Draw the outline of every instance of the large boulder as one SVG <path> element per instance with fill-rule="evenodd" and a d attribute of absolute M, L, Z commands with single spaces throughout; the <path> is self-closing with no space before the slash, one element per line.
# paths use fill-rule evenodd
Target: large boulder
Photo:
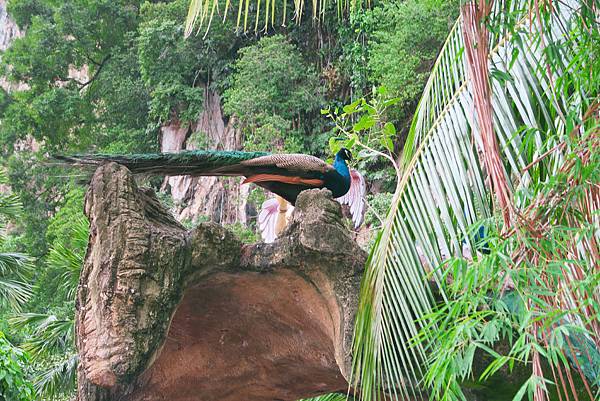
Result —
<path fill-rule="evenodd" d="M 79 285 L 76 326 L 79 355 L 78 396 L 80 401 L 120 400 L 221 401 L 294 400 L 334 391 L 347 391 L 351 359 L 351 339 L 361 276 L 366 256 L 342 224 L 340 207 L 326 190 L 305 191 L 299 196 L 291 223 L 274 244 L 243 245 L 229 231 L 213 223 L 204 223 L 188 232 L 160 204 L 151 191 L 138 188 L 132 175 L 125 167 L 111 162 L 99 168 L 93 177 L 86 199 L 86 212 L 91 224 L 90 243 Z"/>

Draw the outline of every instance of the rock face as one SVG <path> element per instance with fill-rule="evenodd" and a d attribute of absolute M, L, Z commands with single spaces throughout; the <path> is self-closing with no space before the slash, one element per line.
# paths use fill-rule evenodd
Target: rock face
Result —
<path fill-rule="evenodd" d="M 250 189 L 249 185 L 240 186 L 242 179 L 237 177 L 228 178 L 173 176 L 166 179 L 164 186 L 169 188 L 172 196 L 176 204 L 173 211 L 179 221 L 195 221 L 201 216 L 207 217 L 212 221 L 222 224 L 228 224 L 237 222 L 246 223 L 248 218 L 247 211 L 247 200 Z M 183 124 L 176 119 L 161 128 L 160 140 L 162 152 L 178 152 L 182 150 L 211 149 L 222 150 L 242 150 L 243 139 L 240 131 L 234 128 L 233 119 L 226 122 L 222 113 L 220 96 L 214 91 L 206 89 L 204 99 L 203 110 L 194 124 Z"/>
<path fill-rule="evenodd" d="M 78 292 L 77 345 L 80 354 L 78 397 L 80 401 L 120 400 L 221 401 L 293 400 L 346 389 L 350 366 L 351 337 L 361 275 L 366 255 L 353 241 L 341 222 L 340 207 L 326 190 L 305 191 L 299 198 L 291 223 L 278 241 L 272 244 L 242 245 L 230 232 L 213 223 L 204 223 L 187 232 L 159 203 L 152 192 L 138 188 L 130 172 L 124 167 L 112 163 L 100 167 L 94 175 L 86 199 L 86 211 L 91 223 L 91 238 Z"/>
<path fill-rule="evenodd" d="M 7 9 L 7 0 L 0 0 L 0 51 L 3 51 L 7 49 L 12 41 L 16 37 L 20 37 L 22 34 L 15 22 L 11 20 L 8 14 Z"/>
<path fill-rule="evenodd" d="M 7 10 L 7 0 L 0 0 L 0 53 L 6 50 L 15 38 L 21 37 L 23 33 L 14 21 L 9 17 Z M 26 89 L 26 85 L 9 82 L 3 77 L 0 77 L 0 88 L 10 92 L 17 90 Z"/>

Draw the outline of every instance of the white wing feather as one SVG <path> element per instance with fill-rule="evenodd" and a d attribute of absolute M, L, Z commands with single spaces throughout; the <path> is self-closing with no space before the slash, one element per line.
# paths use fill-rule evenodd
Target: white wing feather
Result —
<path fill-rule="evenodd" d="M 335 199 L 342 205 L 346 204 L 349 205 L 353 223 L 355 228 L 358 228 L 362 224 L 363 220 L 365 205 L 366 184 L 363 176 L 356 170 L 351 170 L 351 183 L 349 191 L 343 196 Z"/>
<path fill-rule="evenodd" d="M 356 229 L 362 224 L 363 220 L 365 205 L 366 184 L 363 176 L 357 170 L 351 170 L 351 185 L 349 191 L 343 196 L 335 199 L 342 205 L 346 204 L 349 205 L 353 223 Z M 264 242 L 272 244 L 277 236 L 276 227 L 280 206 L 277 197 L 274 197 L 265 201 L 262 205 L 258 218 L 259 229 Z M 289 215 L 293 209 L 293 206 L 287 205 Z"/>
<path fill-rule="evenodd" d="M 258 223 L 260 232 L 264 242 L 267 243 L 271 243 L 275 240 L 276 236 L 276 226 L 277 218 L 279 211 L 279 203 L 277 198 L 272 198 L 263 202 L 258 218 Z"/>

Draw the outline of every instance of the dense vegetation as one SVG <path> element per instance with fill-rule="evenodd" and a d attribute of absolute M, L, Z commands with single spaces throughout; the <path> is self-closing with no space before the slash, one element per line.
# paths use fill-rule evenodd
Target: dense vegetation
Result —
<path fill-rule="evenodd" d="M 0 328 L 6 335 L 5 343 L 26 350 L 2 351 L 11 363 L 28 367 L 20 372 L 25 400 L 32 382 L 38 395 L 34 399 L 68 397 L 73 388 L 76 359 L 73 344 L 74 290 L 87 239 L 86 222 L 82 210 L 85 177 L 78 177 L 47 162 L 47 154 L 85 152 L 145 152 L 158 150 L 159 127 L 174 121 L 193 122 L 202 109 L 206 87 L 222 95 L 224 113 L 235 118 L 244 135 L 244 149 L 304 152 L 327 158 L 334 124 L 320 113 L 320 109 L 348 104 L 353 98 L 370 93 L 372 86 L 389 85 L 389 97 L 399 97 L 403 105 L 387 117 L 405 131 L 436 54 L 458 13 L 457 3 L 449 1 L 398 1 L 352 12 L 341 22 L 334 11 L 316 27 L 308 17 L 303 23 L 271 27 L 266 35 L 240 32 L 233 23 L 213 24 L 209 35 L 182 37 L 188 0 L 143 2 L 96 0 L 91 1 L 9 0 L 8 13 L 24 32 L 1 56 L 3 76 L 11 82 L 26 84 L 18 91 L 0 91 L 0 147 L 10 195 L 20 202 L 18 218 L 8 214 L 0 251 L 27 256 L 28 264 L 16 263 L 0 271 L 4 278 L 24 283 L 26 291 L 15 299 L 16 291 L 1 293 Z M 363 166 L 376 188 L 391 189 L 394 180 L 385 173 L 385 164 L 370 162 Z M 383 194 L 378 202 L 381 214 L 389 197 Z M 396 146 L 399 150 L 403 139 L 399 135 Z M 416 24 L 412 14 L 420 15 Z"/>
<path fill-rule="evenodd" d="M 309 18 L 282 26 L 269 24 L 259 35 L 243 31 L 234 20 L 211 24 L 210 32 L 183 38 L 188 1 L 89 0 L 85 1 L 9 0 L 8 12 L 25 33 L 1 55 L 2 77 L 22 85 L 19 91 L 0 90 L 0 149 L 2 153 L 0 201 L 0 395 L 14 400 L 67 399 L 73 395 L 77 358 L 73 342 L 74 295 L 87 241 L 87 223 L 82 212 L 85 179 L 47 162 L 49 153 L 102 152 L 120 153 L 158 151 L 160 128 L 168 124 L 194 122 L 203 108 L 207 88 L 221 95 L 224 113 L 243 134 L 244 149 L 303 152 L 326 158 L 342 145 L 353 149 L 369 182 L 368 226 L 382 229 L 370 242 L 372 253 L 363 285 L 357 330 L 355 378 L 361 382 L 364 399 L 377 399 L 384 375 L 405 384 L 419 375 L 439 399 L 462 400 L 462 381 L 472 379 L 474 351 L 488 352 L 493 359 L 483 378 L 506 366 L 533 365 L 534 371 L 516 395 L 542 400 L 548 381 L 541 372 L 541 360 L 561 373 L 558 381 L 566 398 L 577 394 L 569 366 L 574 356 L 563 349 L 566 342 L 594 338 L 599 309 L 596 293 L 600 274 L 592 258 L 597 230 L 598 148 L 599 37 L 593 4 L 584 1 L 575 23 L 566 25 L 564 38 L 543 37 L 544 50 L 532 51 L 527 35 L 552 33 L 551 9 L 538 9 L 539 32 L 527 25 L 531 15 L 517 8 L 485 21 L 494 45 L 489 54 L 493 59 L 507 45 L 510 50 L 491 72 L 495 104 L 488 117 L 503 142 L 497 155 L 474 151 L 475 125 L 466 110 L 471 98 L 464 95 L 467 73 L 462 64 L 465 49 L 457 45 L 461 27 L 452 29 L 460 8 L 455 0 L 388 0 L 346 10 L 339 19 L 333 3 L 317 23 Z M 490 183 L 478 161 L 501 157 L 512 192 L 509 213 L 497 198 L 498 182 Z M 418 275 L 437 275 L 439 290 L 448 301 L 432 306 Z M 420 373 L 397 360 L 414 357 L 430 367 Z M 254 239 L 253 226 L 235 228 L 243 238 Z M 509 350 L 501 355 L 492 348 L 501 341 L 509 341 Z M 580 370 L 577 379 L 594 388 L 593 378 Z M 567 287 L 569 302 L 548 295 Z M 200 133 L 194 133 L 197 144 L 213 147 Z M 518 295 L 508 300 L 503 297 L 508 286 Z M 423 341 L 411 348 L 406 345 L 414 335 Z M 159 191 L 161 179 L 146 182 Z M 251 6 L 249 21 L 253 21 L 257 10 Z M 422 265 L 437 267 L 436 271 L 423 271 Z M 439 351 L 425 358 L 429 346 Z M 468 257 L 462 254 L 466 245 L 473 253 Z M 503 144 L 519 138 L 514 148 Z M 427 317 L 416 324 L 410 316 Z M 441 49 L 443 57 L 433 66 Z"/>

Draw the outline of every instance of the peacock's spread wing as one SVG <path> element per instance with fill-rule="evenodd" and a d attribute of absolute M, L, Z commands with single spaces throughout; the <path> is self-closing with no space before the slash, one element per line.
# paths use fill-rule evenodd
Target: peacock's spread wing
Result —
<path fill-rule="evenodd" d="M 350 172 L 351 178 L 350 190 L 343 196 L 335 199 L 342 205 L 346 204 L 349 205 L 353 223 L 355 228 L 357 228 L 363 223 L 365 204 L 366 186 L 364 177 L 356 170 L 352 169 Z"/>
<path fill-rule="evenodd" d="M 355 229 L 361 226 L 364 218 L 366 187 L 365 178 L 356 170 L 352 169 L 350 172 L 351 176 L 351 183 L 349 191 L 343 196 L 335 199 L 342 205 L 346 204 L 349 205 Z M 277 220 L 281 211 L 281 204 L 277 198 L 270 198 L 263 203 L 258 217 L 259 229 L 264 242 L 269 243 L 273 242 L 278 234 L 277 227 Z M 293 206 L 287 206 L 287 214 L 293 210 Z"/>
<path fill-rule="evenodd" d="M 263 239 L 264 243 L 270 243 L 274 241 L 276 237 L 276 222 L 279 212 L 279 201 L 275 198 L 271 198 L 263 202 L 260 212 L 258 216 L 258 220 L 259 230 Z"/>

